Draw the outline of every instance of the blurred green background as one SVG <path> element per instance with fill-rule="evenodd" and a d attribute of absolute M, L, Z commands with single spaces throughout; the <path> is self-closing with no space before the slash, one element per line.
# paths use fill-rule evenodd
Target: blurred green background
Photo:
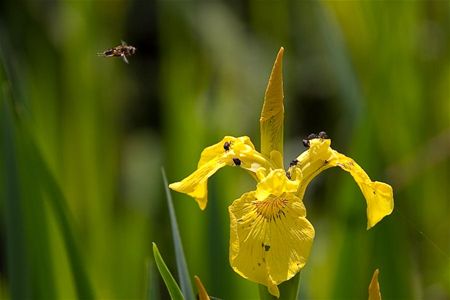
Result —
<path fill-rule="evenodd" d="M 195 169 L 201 150 L 226 135 L 248 135 L 259 146 L 259 118 L 265 87 L 279 46 L 286 47 L 284 63 L 286 122 L 285 157 L 288 162 L 304 150 L 300 140 L 311 133 L 325 130 L 332 139 L 334 148 L 354 158 L 373 179 L 390 183 L 395 191 L 395 212 L 370 231 L 366 231 L 365 201 L 349 174 L 332 169 L 313 181 L 304 199 L 310 220 L 317 230 L 311 258 L 301 274 L 302 299 L 365 299 L 373 269 L 380 268 L 380 282 L 383 299 L 450 299 L 450 1 L 376 1 L 350 2 L 248 0 L 244 1 L 45 1 L 5 0 L 0 3 L 0 292 L 0 299 L 159 299 L 169 297 L 157 273 L 147 272 L 152 263 L 151 242 L 156 242 L 172 272 L 176 274 L 172 240 L 160 168 L 164 165 L 170 182 L 180 180 Z M 229 168 L 221 171 L 210 180 L 209 205 L 203 213 L 189 197 L 174 193 L 175 206 L 191 275 L 199 275 L 210 294 L 225 299 L 257 299 L 258 285 L 244 280 L 232 271 L 228 261 L 229 220 L 227 206 L 244 192 L 254 189 L 252 179 L 241 170 Z M 96 53 L 120 44 L 121 39 L 138 48 L 128 66 L 121 59 L 96 57 Z"/>

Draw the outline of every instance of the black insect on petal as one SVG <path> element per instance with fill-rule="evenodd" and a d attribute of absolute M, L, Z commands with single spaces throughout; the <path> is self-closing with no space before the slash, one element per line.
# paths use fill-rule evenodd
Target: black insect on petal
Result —
<path fill-rule="evenodd" d="M 230 149 L 231 143 L 227 141 L 227 142 L 224 143 L 223 147 L 225 151 L 229 151 Z"/>
<path fill-rule="evenodd" d="M 324 139 L 328 139 L 328 136 L 325 131 L 321 131 L 318 135 L 319 138 Z"/>
<path fill-rule="evenodd" d="M 291 175 L 289 171 L 286 171 L 286 177 L 289 179 L 291 179 Z"/>
<path fill-rule="evenodd" d="M 302 140 L 304 147 L 309 148 L 310 147 L 310 143 L 308 139 L 304 139 Z"/>
<path fill-rule="evenodd" d="M 309 140 L 313 139 L 318 138 L 318 135 L 313 133 L 309 135 L 308 134 L 307 140 Z"/>
<path fill-rule="evenodd" d="M 298 161 L 296 158 L 295 160 L 291 161 L 289 166 L 292 167 L 297 165 Z"/>
<path fill-rule="evenodd" d="M 237 158 L 233 158 L 233 161 L 236 166 L 240 166 L 241 164 L 241 160 Z"/>

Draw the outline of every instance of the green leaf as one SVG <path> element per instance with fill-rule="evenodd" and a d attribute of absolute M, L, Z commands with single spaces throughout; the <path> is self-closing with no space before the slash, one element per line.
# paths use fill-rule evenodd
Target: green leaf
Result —
<path fill-rule="evenodd" d="M 54 211 L 63 239 L 74 279 L 77 294 L 79 299 L 94 299 L 93 292 L 81 257 L 71 225 L 71 219 L 66 200 L 59 186 L 48 167 L 35 143 L 30 138 L 30 146 L 31 152 L 35 154 L 36 166 L 41 172 L 40 184 L 47 195 L 51 206 Z"/>
<path fill-rule="evenodd" d="M 0 198 L 3 208 L 5 224 L 6 244 L 9 288 L 12 299 L 23 299 L 31 297 L 29 277 L 30 270 L 28 264 L 26 253 L 26 235 L 24 226 L 25 222 L 21 200 L 19 173 L 16 154 L 16 146 L 13 135 L 13 124 L 11 114 L 7 105 L 5 87 L 1 89 L 3 100 L 0 104 L 1 112 L 0 116 L 2 132 L 1 131 L 2 155 L 0 165 L 2 184 L 0 191 Z"/>
<path fill-rule="evenodd" d="M 2 86 L 1 95 L 3 99 L 1 104 L 4 128 L 3 149 L 6 155 L 5 181 L 6 185 L 4 194 L 5 198 L 6 228 L 8 243 L 8 263 L 12 298 L 17 299 L 35 297 L 45 299 L 57 298 L 57 291 L 52 271 L 54 258 L 51 256 L 47 217 L 44 200 L 49 200 L 50 206 L 54 211 L 58 227 L 61 231 L 70 264 L 78 298 L 83 299 L 94 299 L 91 287 L 78 251 L 76 246 L 75 239 L 69 220 L 69 213 L 63 193 L 48 167 L 33 139 L 25 111 L 25 99 L 18 85 L 21 81 L 14 74 L 15 69 L 8 65 L 4 53 L 4 49 L 0 47 L 0 82 Z"/>
<path fill-rule="evenodd" d="M 172 300 L 180 300 L 184 299 L 184 298 L 179 287 L 166 265 L 160 254 L 156 244 L 154 242 L 153 245 L 153 252 L 156 264 L 168 290 Z"/>
<path fill-rule="evenodd" d="M 147 277 L 147 284 L 146 295 L 145 299 L 150 300 L 157 300 L 161 299 L 160 294 L 160 292 L 158 282 L 156 277 L 156 273 L 154 264 L 152 260 L 148 260 L 146 265 Z"/>
<path fill-rule="evenodd" d="M 171 194 L 168 188 L 168 183 L 164 168 L 162 168 L 162 173 L 166 195 L 170 218 L 171 223 L 172 235 L 174 244 L 178 275 L 182 292 L 184 296 L 187 300 L 194 300 L 195 298 L 193 291 L 188 269 L 185 257 L 180 234 L 179 231 L 175 211 Z"/>

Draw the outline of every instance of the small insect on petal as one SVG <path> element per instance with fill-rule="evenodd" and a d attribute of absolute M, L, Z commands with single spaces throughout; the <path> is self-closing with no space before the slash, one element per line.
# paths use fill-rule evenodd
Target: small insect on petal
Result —
<path fill-rule="evenodd" d="M 318 135 L 317 134 L 313 134 L 313 133 L 309 135 L 308 136 L 307 138 L 302 140 L 303 145 L 307 148 L 311 147 L 310 146 L 310 142 L 308 142 L 312 139 L 318 138 Z"/>
<path fill-rule="evenodd" d="M 293 166 L 297 165 L 298 161 L 297 159 L 294 160 L 290 162 L 290 167 L 294 167 Z"/>
<path fill-rule="evenodd" d="M 233 158 L 233 161 L 236 166 L 240 166 L 241 164 L 241 160 L 237 158 Z"/>
<path fill-rule="evenodd" d="M 313 133 L 309 135 L 308 135 L 307 139 L 309 140 L 313 139 L 318 138 L 318 135 Z"/>
<path fill-rule="evenodd" d="M 322 139 L 328 139 L 328 136 L 326 132 L 325 131 L 321 131 L 320 133 L 319 131 L 318 137 Z"/>
<path fill-rule="evenodd" d="M 224 143 L 223 147 L 225 151 L 229 151 L 230 149 L 231 143 L 227 141 L 227 142 Z"/>

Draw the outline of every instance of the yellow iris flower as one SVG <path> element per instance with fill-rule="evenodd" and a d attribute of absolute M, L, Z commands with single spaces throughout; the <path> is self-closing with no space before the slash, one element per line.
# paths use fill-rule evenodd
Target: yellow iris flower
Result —
<path fill-rule="evenodd" d="M 303 142 L 310 148 L 294 159 L 286 172 L 283 165 L 283 122 L 284 115 L 282 69 L 283 48 L 281 48 L 275 61 L 266 92 L 260 121 L 261 139 L 261 152 L 257 151 L 248 136 L 236 137 L 226 136 L 219 142 L 203 150 L 196 171 L 181 181 L 169 185 L 170 189 L 187 194 L 195 199 L 201 209 L 205 209 L 207 204 L 207 179 L 224 166 L 237 166 L 248 171 L 257 181 L 256 190 L 244 194 L 229 206 L 230 224 L 230 247 L 229 258 L 232 268 L 244 278 L 267 286 L 272 295 L 279 297 L 279 291 L 277 285 L 291 278 L 303 268 L 308 258 L 314 237 L 314 228 L 306 218 L 306 210 L 302 200 L 307 186 L 312 179 L 325 169 L 337 166 L 350 173 L 360 188 L 366 200 L 367 206 L 368 230 L 393 210 L 393 193 L 390 185 L 380 182 L 373 182 L 356 162 L 332 149 L 330 139 L 323 133 Z"/>

